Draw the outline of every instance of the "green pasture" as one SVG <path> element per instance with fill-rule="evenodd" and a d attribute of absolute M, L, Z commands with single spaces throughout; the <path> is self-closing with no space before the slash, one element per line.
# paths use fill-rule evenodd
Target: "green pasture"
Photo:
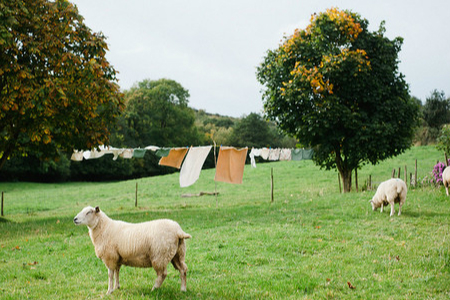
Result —
<path fill-rule="evenodd" d="M 450 203 L 443 188 L 428 184 L 435 163 L 445 157 L 433 147 L 415 147 L 402 155 L 374 166 L 368 165 L 358 171 L 359 191 L 343 194 L 339 192 L 337 172 L 321 170 L 310 161 L 259 163 L 256 169 L 246 165 L 242 186 L 214 182 L 214 170 L 204 170 L 195 185 L 180 189 L 177 174 L 119 182 L 46 184 L 14 182 L 0 184 L 0 191 L 4 192 L 4 217 L 0 218 L 0 299 L 312 299 L 450 299 Z M 151 292 L 156 276 L 154 270 L 125 267 L 121 269 L 121 289 L 107 297 L 107 269 L 95 255 L 86 227 L 73 225 L 73 217 L 86 205 L 98 206 L 112 218 L 133 222 L 139 222 L 159 218 L 175 219 L 192 237 L 187 243 L 187 293 L 181 293 L 178 272 L 170 265 L 167 278 L 159 290 Z M 409 187 L 409 173 L 413 173 L 417 158 L 418 186 L 410 187 L 402 215 L 389 218 L 389 208 L 383 213 L 372 211 L 369 202 L 375 191 L 366 189 L 367 177 L 371 176 L 374 186 L 391 177 L 392 170 L 400 168 L 402 179 L 406 165 Z M 185 194 L 216 191 L 219 196 L 180 197 Z M 274 203 L 271 202 L 271 169 L 274 177 Z M 138 204 L 135 208 L 136 184 Z"/>

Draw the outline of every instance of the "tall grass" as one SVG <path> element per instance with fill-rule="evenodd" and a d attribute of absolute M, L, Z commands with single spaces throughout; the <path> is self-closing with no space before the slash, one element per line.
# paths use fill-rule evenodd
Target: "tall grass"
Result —
<path fill-rule="evenodd" d="M 121 289 L 111 294 L 110 299 L 321 299 L 448 299 L 450 295 L 450 258 L 449 201 L 442 188 L 426 185 L 410 189 L 401 216 L 389 217 L 389 209 L 383 213 L 372 211 L 369 202 L 375 191 L 340 194 L 336 171 L 319 170 L 311 161 L 260 163 L 256 169 L 246 166 L 242 186 L 213 182 L 214 170 L 204 170 L 197 184 L 183 189 L 179 187 L 177 174 L 120 182 L 100 183 L 35 184 L 31 183 L 0 183 L 0 190 L 5 191 L 5 217 L 0 219 L 0 298 L 5 299 L 97 299 L 103 297 L 107 289 L 107 270 L 96 256 L 85 227 L 76 227 L 71 220 L 85 205 L 97 205 L 113 218 L 136 222 L 159 218 L 172 218 L 194 237 L 187 241 L 188 291 L 181 293 L 178 272 L 170 266 L 167 279 L 159 290 L 151 292 L 156 275 L 153 270 L 124 267 L 121 273 Z M 360 186 L 370 174 L 374 183 L 390 178 L 393 168 L 408 166 L 408 172 L 413 172 L 416 158 L 420 182 L 428 176 L 437 160 L 445 160 L 433 147 L 416 147 L 398 157 L 373 166 L 364 166 L 358 173 Z M 185 198 L 180 195 L 216 191 L 220 195 Z M 274 203 L 270 201 L 270 170 L 274 172 Z M 137 182 L 138 186 L 138 208 L 134 207 Z"/>

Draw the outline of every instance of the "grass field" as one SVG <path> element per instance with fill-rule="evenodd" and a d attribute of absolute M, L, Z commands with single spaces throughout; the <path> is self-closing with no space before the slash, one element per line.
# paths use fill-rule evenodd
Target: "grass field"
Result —
<path fill-rule="evenodd" d="M 112 299 L 384 299 L 450 299 L 450 206 L 443 187 L 438 188 L 426 184 L 410 189 L 401 216 L 389 217 L 389 208 L 383 213 L 372 211 L 369 202 L 375 191 L 360 191 L 369 175 L 375 184 L 390 178 L 393 168 L 414 172 L 415 159 L 418 159 L 419 182 L 426 182 L 436 161 L 445 159 L 434 147 L 415 147 L 402 155 L 374 166 L 366 166 L 358 171 L 360 192 L 340 194 L 336 171 L 322 171 L 310 161 L 265 163 L 253 168 L 246 166 L 243 185 L 217 183 L 218 197 L 208 196 L 184 198 L 183 194 L 215 191 L 214 170 L 204 170 L 198 182 L 189 188 L 180 189 L 177 174 L 112 183 L 68 183 L 62 184 L 0 183 L 0 190 L 5 192 L 5 217 L 0 218 L 0 299 L 97 299 L 105 297 L 107 286 L 107 269 L 96 256 L 85 226 L 78 227 L 73 224 L 73 217 L 86 205 L 97 205 L 111 217 L 131 222 L 137 222 L 160 218 L 172 218 L 194 237 L 187 241 L 187 263 L 189 268 L 186 293 L 181 292 L 178 272 L 170 265 L 166 280 L 159 290 L 151 292 L 156 276 L 154 270 L 123 267 L 121 271 L 121 289 L 106 297 Z M 270 202 L 270 170 L 274 173 L 274 203 Z M 134 207 L 137 183 L 138 207 Z"/>

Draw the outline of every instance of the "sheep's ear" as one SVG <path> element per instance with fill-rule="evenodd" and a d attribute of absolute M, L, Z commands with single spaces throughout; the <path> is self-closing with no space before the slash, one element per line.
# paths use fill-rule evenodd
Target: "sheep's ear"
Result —
<path fill-rule="evenodd" d="M 99 206 L 96 206 L 95 208 L 95 212 L 98 213 L 100 212 Z"/>

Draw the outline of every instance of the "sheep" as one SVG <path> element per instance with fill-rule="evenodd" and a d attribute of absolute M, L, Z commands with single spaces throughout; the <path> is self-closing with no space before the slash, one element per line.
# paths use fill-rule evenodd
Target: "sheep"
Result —
<path fill-rule="evenodd" d="M 449 196 L 449 192 L 450 178 L 450 167 L 446 167 L 443 172 L 442 175 L 443 184 L 445 188 L 446 192 L 446 195 Z"/>
<path fill-rule="evenodd" d="M 111 219 L 97 207 L 94 208 L 89 206 L 83 209 L 74 219 L 75 225 L 87 225 L 90 237 L 95 248 L 96 256 L 101 259 L 108 269 L 108 289 L 107 294 L 111 294 L 116 289 L 120 289 L 119 278 L 119 271 L 122 265 L 147 268 L 153 267 L 157 273 L 157 277 L 154 285 L 152 291 L 160 287 L 167 276 L 167 265 L 171 262 L 175 268 L 180 272 L 181 284 L 181 291 L 186 291 L 186 280 L 187 266 L 185 263 L 185 256 L 186 248 L 184 240 L 192 237 L 183 231 L 178 223 L 172 220 L 166 219 L 155 220 L 147 222 L 134 224 Z"/>
<path fill-rule="evenodd" d="M 383 182 L 380 184 L 375 194 L 370 202 L 374 211 L 381 206 L 381 212 L 383 212 L 383 206 L 390 204 L 391 206 L 391 211 L 390 216 L 393 216 L 395 211 L 394 206 L 395 203 L 399 203 L 399 211 L 398 215 L 401 216 L 401 209 L 406 200 L 407 191 L 407 187 L 404 181 L 400 179 L 393 178 Z"/>

